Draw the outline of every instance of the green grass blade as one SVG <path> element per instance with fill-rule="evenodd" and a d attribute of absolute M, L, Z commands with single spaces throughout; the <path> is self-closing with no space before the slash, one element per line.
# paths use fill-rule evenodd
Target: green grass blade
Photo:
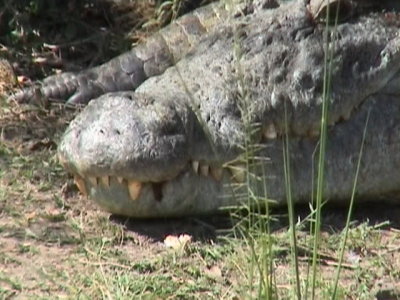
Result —
<path fill-rule="evenodd" d="M 340 249 L 339 262 L 336 271 L 335 279 L 334 284 L 334 288 L 331 299 L 334 300 L 336 299 L 338 283 L 339 281 L 340 273 L 343 261 L 345 249 L 346 244 L 348 235 L 350 222 L 353 210 L 355 196 L 358 179 L 359 172 L 364 148 L 367 129 L 370 114 L 369 110 L 366 120 L 366 123 L 364 128 L 363 135 L 357 165 L 356 170 L 350 202 L 347 217 L 344 231 L 344 235 L 342 241 Z"/>
<path fill-rule="evenodd" d="M 316 213 L 314 227 L 313 257 L 312 258 L 312 299 L 315 299 L 316 286 L 317 270 L 318 254 L 320 242 L 320 235 L 322 212 L 322 203 L 324 184 L 324 177 L 325 159 L 327 136 L 327 124 L 328 112 L 331 90 L 331 75 L 333 56 L 333 51 L 332 47 L 329 47 L 329 32 L 330 34 L 329 26 L 330 4 L 328 0 L 326 15 L 326 25 L 324 39 L 325 37 L 324 50 L 325 54 L 324 59 L 324 75 L 323 90 L 322 109 L 320 129 L 321 134 L 320 137 L 320 144 L 318 162 L 317 181 L 317 185 L 315 209 Z M 334 29 L 335 30 L 337 26 L 339 14 L 339 5 L 337 5 Z"/>
<path fill-rule="evenodd" d="M 297 299 L 300 300 L 301 298 L 300 280 L 299 271 L 298 256 L 296 236 L 296 228 L 294 218 L 294 211 L 292 195 L 291 191 L 290 168 L 290 156 L 288 128 L 287 115 L 286 105 L 285 107 L 285 122 L 286 130 L 285 139 L 283 139 L 284 147 L 283 160 L 284 158 L 284 167 L 285 185 L 287 202 L 288 210 L 289 226 L 290 236 L 290 241 L 292 261 L 292 267 L 295 274 L 295 279 L 296 287 L 295 287 Z"/>

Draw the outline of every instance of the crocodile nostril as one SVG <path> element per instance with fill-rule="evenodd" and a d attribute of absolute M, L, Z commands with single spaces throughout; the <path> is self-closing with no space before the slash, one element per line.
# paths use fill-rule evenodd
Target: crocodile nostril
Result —
<path fill-rule="evenodd" d="M 100 129 L 100 133 L 103 134 L 104 134 L 104 130 L 102 129 Z"/>
<path fill-rule="evenodd" d="M 113 131 L 118 135 L 122 134 L 121 133 L 120 130 L 116 129 Z"/>

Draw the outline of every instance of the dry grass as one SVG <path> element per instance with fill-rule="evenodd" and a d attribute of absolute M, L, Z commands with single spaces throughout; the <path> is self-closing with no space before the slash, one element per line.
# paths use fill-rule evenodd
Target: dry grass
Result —
<path fill-rule="evenodd" d="M 256 272 L 251 272 L 252 258 L 249 247 L 243 239 L 227 236 L 232 227 L 228 216 L 216 216 L 203 219 L 193 218 L 139 221 L 113 216 L 101 211 L 90 201 L 80 196 L 69 175 L 64 172 L 56 158 L 56 146 L 65 127 L 77 112 L 56 106 L 42 108 L 6 103 L 3 98 L 0 102 L 0 299 L 52 298 L 128 299 L 132 298 L 193 299 L 234 299 L 257 298 L 257 289 L 251 286 L 258 280 Z M 24 11 L 33 22 L 14 21 L 15 28 L 1 36 L 2 47 L 1 54 L 13 63 L 21 83 L 23 78 L 35 80 L 51 73 L 82 68 L 100 62 L 125 49 L 125 45 L 134 43 L 168 20 L 170 14 L 157 12 L 157 7 L 140 2 L 137 6 L 117 7 L 107 2 L 101 6 L 83 8 L 79 16 L 58 12 L 58 22 L 75 20 L 77 24 L 85 23 L 86 36 L 73 33 L 74 29 L 66 26 L 64 31 L 55 32 L 43 25 L 36 27 L 37 16 L 31 11 Z M 340 299 L 373 299 L 374 295 L 379 299 L 398 299 L 400 287 L 400 207 L 359 207 L 354 216 L 355 221 L 351 228 L 340 285 Z M 253 231 L 255 249 L 259 256 L 272 260 L 274 289 L 275 296 L 284 299 L 292 298 L 289 278 L 294 278 L 289 264 L 290 254 L 289 236 L 286 223 L 286 216 L 282 216 L 272 223 L 272 253 L 261 253 L 264 235 Z M 320 262 L 319 299 L 327 299 L 331 290 L 346 210 L 329 207 L 325 212 Z M 307 221 L 297 224 L 302 288 L 305 286 L 312 237 L 308 232 Z M 184 233 L 193 237 L 192 241 L 176 250 L 167 248 L 163 242 L 167 235 L 178 236 Z M 11 76 L 2 76 L 2 86 L 9 88 L 14 84 L 7 81 Z M 50 47 L 44 44 L 48 39 L 65 46 Z M 299 209 L 299 219 L 306 220 L 308 214 Z M 100 42 L 94 38 L 100 32 L 106 36 Z M 50 8 L 39 10 L 42 15 L 50 14 Z M 67 1 L 65 5 L 80 5 L 78 1 Z M 95 57 L 86 53 L 99 53 Z M 142 24 L 152 24 L 143 29 Z"/>
<path fill-rule="evenodd" d="M 0 154 L 0 298 L 14 296 L 18 298 L 41 297 L 75 297 L 79 295 L 91 298 L 114 298 L 119 299 L 141 296 L 158 296 L 162 298 L 213 298 L 228 299 L 257 298 L 256 293 L 250 293 L 250 274 L 251 264 L 248 245 L 241 239 L 226 239 L 225 230 L 232 228 L 228 217 L 217 216 L 206 219 L 188 218 L 184 219 L 137 221 L 113 216 L 101 211 L 90 201 L 80 196 L 69 175 L 65 173 L 57 162 L 55 146 L 67 122 L 76 112 L 53 106 L 48 110 L 12 105 L 2 103 L 0 117 L 1 144 Z M 400 222 L 397 217 L 400 209 L 395 207 L 383 208 L 374 207 L 356 210 L 355 222 L 351 230 L 345 262 L 340 282 L 342 299 L 370 299 L 381 287 L 390 291 L 398 289 L 400 274 Z M 325 223 L 320 258 L 321 277 L 318 284 L 321 289 L 321 299 L 325 299 L 329 293 L 337 264 L 338 250 L 342 227 L 345 221 L 345 210 L 329 208 L 324 217 Z M 273 250 L 270 256 L 274 266 L 274 280 L 278 295 L 283 299 L 291 299 L 290 280 L 292 272 L 289 266 L 290 250 L 288 233 L 284 215 L 273 224 Z M 305 225 L 298 225 L 302 282 L 306 282 L 307 267 L 311 256 L 310 244 L 311 238 Z M 169 235 L 177 236 L 184 233 L 191 235 L 195 239 L 182 249 L 176 251 L 166 248 L 162 240 Z M 380 226 L 372 226 L 386 220 L 391 221 Z M 299 211 L 301 220 L 306 219 L 306 214 Z M 256 247 L 261 247 L 261 236 L 256 242 Z"/>

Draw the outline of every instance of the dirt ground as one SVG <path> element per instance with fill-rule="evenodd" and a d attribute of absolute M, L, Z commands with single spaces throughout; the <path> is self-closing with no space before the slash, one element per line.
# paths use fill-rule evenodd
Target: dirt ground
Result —
<path fill-rule="evenodd" d="M 7 102 L 5 95 L 0 101 L 0 299 L 53 299 L 57 298 L 110 299 L 241 299 L 258 298 L 254 293 L 251 272 L 246 269 L 249 265 L 249 246 L 245 239 L 235 238 L 233 223 L 229 215 L 149 220 L 135 220 L 112 215 L 102 211 L 91 201 L 80 195 L 70 175 L 63 170 L 56 157 L 57 144 L 68 123 L 79 111 L 55 104 L 44 107 Z M 113 2 L 66 1 L 61 8 L 43 0 L 33 7 L 22 1 L 25 6 L 21 7 L 9 1 L 0 12 L 0 55 L 4 60 L 0 62 L 0 94 L 5 94 L 46 76 L 64 71 L 74 71 L 103 62 L 141 40 L 174 17 L 171 1 L 165 1 L 164 7 L 156 1 L 145 1 L 120 7 Z M 358 207 L 353 216 L 340 284 L 341 299 L 400 299 L 400 206 L 374 205 Z M 320 254 L 320 299 L 328 299 L 335 270 L 338 263 L 338 250 L 346 218 L 346 208 L 329 207 L 325 210 Z M 283 299 L 290 299 L 290 263 L 288 229 L 284 210 L 277 210 L 272 225 L 274 247 L 275 293 Z M 311 240 L 306 224 L 308 209 L 300 206 L 297 211 L 300 267 L 302 278 L 306 277 L 310 254 L 309 245 Z"/>

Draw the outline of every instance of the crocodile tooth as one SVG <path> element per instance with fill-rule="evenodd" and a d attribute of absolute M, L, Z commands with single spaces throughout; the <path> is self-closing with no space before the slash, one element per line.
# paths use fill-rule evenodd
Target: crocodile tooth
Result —
<path fill-rule="evenodd" d="M 107 187 L 109 187 L 110 183 L 110 177 L 108 176 L 103 176 L 99 178 L 101 179 L 100 180 L 103 185 Z"/>
<path fill-rule="evenodd" d="M 76 175 L 74 175 L 74 181 L 78 188 L 81 193 L 86 197 L 88 195 L 87 192 L 85 182 L 80 176 Z"/>
<path fill-rule="evenodd" d="M 193 170 L 197 175 L 198 173 L 199 165 L 199 161 L 192 161 L 192 166 Z"/>
<path fill-rule="evenodd" d="M 220 181 L 222 177 L 223 173 L 223 169 L 219 167 L 210 167 L 210 171 L 211 175 L 215 180 Z"/>
<path fill-rule="evenodd" d="M 246 176 L 245 171 L 245 167 L 243 166 L 231 166 L 229 168 L 232 174 L 233 178 L 236 182 L 241 183 L 245 182 Z"/>
<path fill-rule="evenodd" d="M 137 200 L 140 195 L 141 190 L 142 186 L 142 183 L 138 181 L 132 180 L 128 180 L 128 186 L 129 194 L 132 200 Z"/>
<path fill-rule="evenodd" d="M 90 183 L 94 186 L 97 186 L 98 182 L 98 178 L 97 177 L 89 176 L 87 178 Z"/>
<path fill-rule="evenodd" d="M 263 133 L 264 137 L 267 139 L 276 139 L 277 137 L 277 131 L 274 124 L 272 123 L 268 125 L 264 128 Z"/>
<path fill-rule="evenodd" d="M 118 175 L 117 180 L 121 185 L 123 183 L 124 179 L 123 177 L 119 177 Z"/>
<path fill-rule="evenodd" d="M 209 165 L 200 165 L 200 173 L 204 176 L 208 176 L 209 172 Z"/>

